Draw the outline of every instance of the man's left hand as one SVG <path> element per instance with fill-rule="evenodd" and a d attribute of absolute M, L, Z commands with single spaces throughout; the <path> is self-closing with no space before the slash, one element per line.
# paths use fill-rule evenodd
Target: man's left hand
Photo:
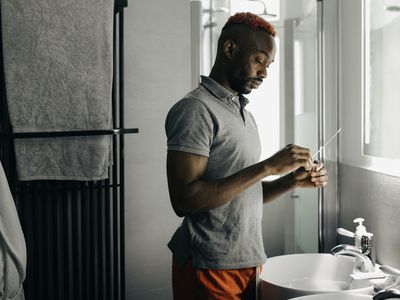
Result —
<path fill-rule="evenodd" d="M 327 171 L 324 166 L 322 162 L 314 161 L 310 170 L 306 171 L 303 167 L 299 168 L 294 171 L 294 177 L 295 183 L 297 187 L 312 188 L 316 188 L 323 187 L 327 185 L 328 178 Z"/>

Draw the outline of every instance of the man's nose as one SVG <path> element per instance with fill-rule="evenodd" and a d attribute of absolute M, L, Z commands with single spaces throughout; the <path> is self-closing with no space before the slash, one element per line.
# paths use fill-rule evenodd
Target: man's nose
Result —
<path fill-rule="evenodd" d="M 263 69 L 260 69 L 257 75 L 263 79 L 265 79 L 267 76 L 267 69 L 265 68 L 261 68 Z"/>

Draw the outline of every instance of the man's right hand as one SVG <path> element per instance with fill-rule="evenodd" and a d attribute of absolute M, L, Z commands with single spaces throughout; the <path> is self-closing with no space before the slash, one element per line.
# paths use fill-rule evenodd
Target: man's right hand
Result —
<path fill-rule="evenodd" d="M 290 144 L 285 147 L 277 152 L 272 156 L 264 161 L 266 168 L 270 168 L 270 172 L 274 175 L 280 175 L 288 173 L 300 167 L 304 167 L 306 171 L 310 170 L 312 166 L 312 157 L 311 150 L 306 148 L 291 144 Z"/>

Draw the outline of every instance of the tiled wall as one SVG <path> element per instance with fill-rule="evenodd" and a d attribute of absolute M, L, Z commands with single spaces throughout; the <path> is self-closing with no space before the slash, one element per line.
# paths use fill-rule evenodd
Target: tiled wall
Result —
<path fill-rule="evenodd" d="M 354 218 L 363 217 L 365 220 L 364 224 L 369 232 L 374 234 L 377 262 L 383 265 L 386 264 L 396 268 L 400 268 L 400 178 L 386 175 L 344 164 L 339 164 L 339 171 L 340 197 L 340 211 L 339 226 L 354 231 L 356 226 L 353 222 Z M 341 238 L 341 242 L 348 243 L 354 243 L 353 239 L 345 238 Z"/>

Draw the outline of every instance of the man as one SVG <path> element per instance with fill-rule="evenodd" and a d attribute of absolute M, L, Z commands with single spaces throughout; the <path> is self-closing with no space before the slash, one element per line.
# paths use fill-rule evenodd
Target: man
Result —
<path fill-rule="evenodd" d="M 178 228 L 168 246 L 173 253 L 173 285 L 174 299 L 254 299 L 257 268 L 266 261 L 262 238 L 262 204 L 272 200 L 296 187 L 321 187 L 327 184 L 327 172 L 323 165 L 311 163 L 311 150 L 294 145 L 288 145 L 268 159 L 260 162 L 260 143 L 254 117 L 244 108 L 248 101 L 243 95 L 258 87 L 267 76 L 267 68 L 274 60 L 276 49 L 274 38 L 275 30 L 267 21 L 250 13 L 238 13 L 230 18 L 223 28 L 219 40 L 216 60 L 209 77 L 203 77 L 200 85 L 171 108 L 166 119 L 166 131 L 168 138 L 167 171 L 169 191 L 173 209 L 178 216 L 184 217 L 182 225 Z M 260 181 L 269 175 L 285 175 L 274 181 Z"/>

